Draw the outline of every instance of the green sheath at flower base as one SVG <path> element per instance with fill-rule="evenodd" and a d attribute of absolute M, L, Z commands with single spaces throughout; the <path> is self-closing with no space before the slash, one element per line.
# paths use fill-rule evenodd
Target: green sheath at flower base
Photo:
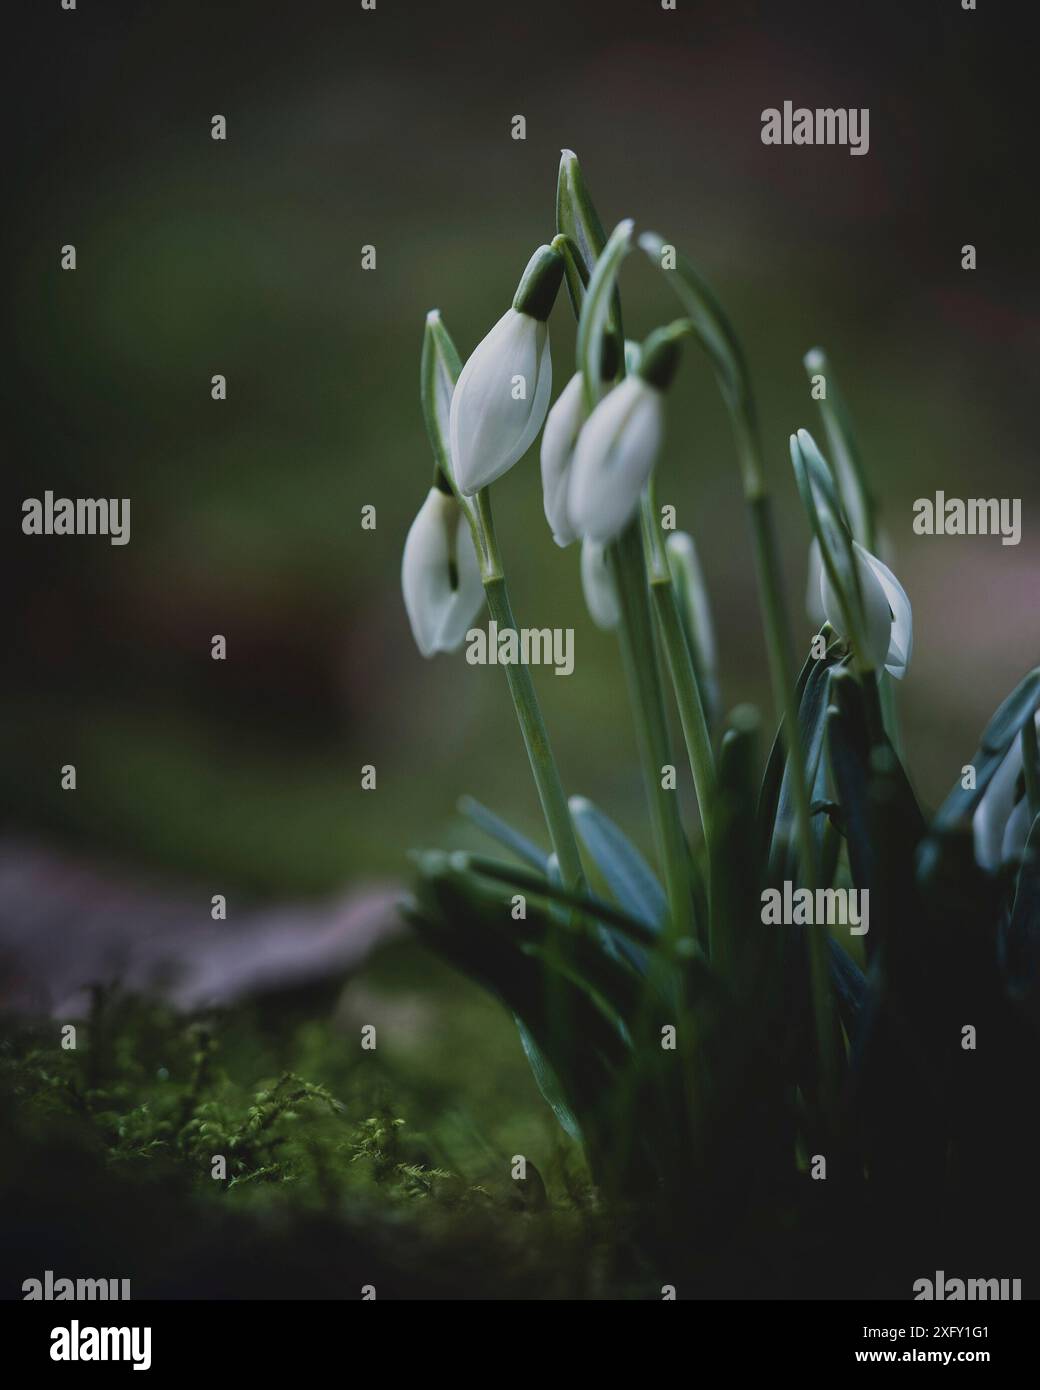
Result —
<path fill-rule="evenodd" d="M 653 332 L 643 345 L 637 372 L 628 376 L 602 398 L 583 426 L 574 447 L 567 503 L 569 518 L 575 533 L 606 544 L 620 534 L 637 510 L 641 496 L 655 464 L 664 436 L 664 396 L 678 365 L 681 339 L 689 333 L 689 324 L 684 319 Z M 591 290 L 587 306 L 590 319 L 596 317 Z M 595 334 L 595 326 L 590 324 L 589 335 Z"/>
<path fill-rule="evenodd" d="M 552 246 L 542 245 L 533 254 L 523 275 L 513 300 L 513 307 L 517 312 L 526 314 L 540 322 L 547 320 L 555 303 L 564 273 L 564 258 Z"/>
<path fill-rule="evenodd" d="M 671 324 L 654 330 L 647 338 L 642 346 L 636 371 L 638 375 L 661 391 L 667 390 L 671 384 L 679 364 L 681 340 L 690 335 L 693 326 L 689 320 L 677 320 Z"/>
<path fill-rule="evenodd" d="M 438 311 L 434 308 L 426 315 L 420 373 L 420 394 L 424 420 L 435 460 L 435 484 L 438 475 L 452 479 L 449 439 L 449 422 L 451 398 L 461 370 L 459 355 Z"/>

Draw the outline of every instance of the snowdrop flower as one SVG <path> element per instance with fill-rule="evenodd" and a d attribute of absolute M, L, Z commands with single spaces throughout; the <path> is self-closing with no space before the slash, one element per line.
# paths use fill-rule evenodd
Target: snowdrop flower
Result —
<path fill-rule="evenodd" d="M 563 277 L 563 258 L 547 244 L 536 251 L 523 275 L 512 305 L 474 350 L 461 372 L 452 397 L 449 422 L 450 447 L 455 484 L 463 495 L 472 495 L 507 472 L 528 450 L 545 420 L 551 389 L 551 366 L 547 320 Z"/>
<path fill-rule="evenodd" d="M 976 858 L 981 867 L 995 872 L 1005 863 L 1020 856 L 1024 851 L 1031 825 L 1028 802 L 1024 794 L 1019 796 L 1023 765 L 1022 743 L 1020 734 L 1015 739 L 986 789 L 974 813 L 972 824 Z M 1040 711 L 1033 716 L 1040 733 Z"/>
<path fill-rule="evenodd" d="M 541 461 L 544 512 L 557 545 L 565 547 L 579 537 L 571 523 L 568 506 L 571 465 L 578 436 L 588 417 L 581 373 L 575 373 L 548 414 L 542 438 Z M 618 351 L 615 338 L 609 334 L 603 340 L 601 371 L 602 380 L 609 382 L 617 375 Z M 639 347 L 636 343 L 635 350 L 638 356 Z"/>
<path fill-rule="evenodd" d="M 883 665 L 893 677 L 901 679 L 905 674 L 912 654 L 912 613 L 909 600 L 903 588 L 889 568 L 857 542 L 852 541 L 862 601 L 868 651 L 862 654 L 876 667 Z M 841 605 L 825 567 L 820 565 L 820 599 L 825 617 L 837 631 L 842 632 L 844 624 Z"/>
<path fill-rule="evenodd" d="M 570 471 L 567 510 L 574 531 L 601 543 L 612 540 L 622 531 L 638 507 L 640 497 L 659 454 L 664 434 L 664 391 L 670 383 L 678 363 L 678 330 L 675 325 L 652 334 L 644 347 L 638 369 L 607 394 L 595 408 L 579 434 Z"/>
<path fill-rule="evenodd" d="M 828 620 L 823 607 L 821 591 L 823 564 L 818 537 L 814 536 L 810 544 L 808 560 L 806 596 L 806 612 L 818 630 Z M 893 558 L 894 550 L 889 535 L 883 528 L 878 531 L 878 549 L 886 564 Z"/>
<path fill-rule="evenodd" d="M 480 569 L 469 526 L 460 504 L 453 495 L 433 485 L 410 528 L 403 551 L 401 577 L 404 601 L 416 644 L 424 658 L 441 651 L 454 651 L 462 645 L 467 631 L 479 612 L 484 600 Z"/>
<path fill-rule="evenodd" d="M 565 547 L 578 538 L 571 524 L 568 511 L 568 493 L 574 449 L 579 434 L 587 418 L 581 373 L 577 373 L 572 378 L 548 414 L 541 443 L 541 466 L 544 511 L 557 545 Z"/>
<path fill-rule="evenodd" d="M 615 630 L 620 622 L 621 614 L 615 584 L 607 559 L 605 546 L 587 538 L 582 543 L 580 570 L 585 602 L 594 624 L 603 631 Z"/>

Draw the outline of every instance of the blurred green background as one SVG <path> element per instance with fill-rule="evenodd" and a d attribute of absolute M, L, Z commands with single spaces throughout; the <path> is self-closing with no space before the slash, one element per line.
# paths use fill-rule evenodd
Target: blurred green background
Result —
<path fill-rule="evenodd" d="M 9 205 L 12 435 L 6 585 L 12 621 L 2 723 L 8 830 L 247 895 L 309 894 L 372 878 L 406 880 L 408 847 L 469 839 L 453 808 L 468 790 L 542 840 L 535 799 L 501 671 L 416 654 L 398 589 L 401 545 L 431 473 L 416 387 L 424 312 L 438 306 L 464 357 L 507 306 L 531 249 L 552 236 L 558 150 L 574 147 L 608 227 L 624 215 L 676 242 L 712 282 L 742 337 L 757 386 L 799 648 L 811 633 L 804 609 L 806 531 L 787 461 L 787 433 L 817 421 L 800 358 L 814 343 L 826 346 L 851 407 L 915 620 L 916 658 L 900 695 L 911 767 L 925 801 L 936 802 L 967 760 L 988 713 L 1037 657 L 1039 548 L 1034 412 L 1037 332 L 1029 55 L 990 6 L 968 15 L 955 3 L 781 4 L 749 0 L 568 4 L 318 5 L 94 4 L 27 18 L 16 101 L 15 197 Z M 520 623 L 577 628 L 575 674 L 535 673 L 567 790 L 591 795 L 647 846 L 633 739 L 615 645 L 585 619 L 574 550 L 557 551 L 543 521 L 535 452 L 494 489 L 500 536 Z M 698 544 L 714 602 L 725 701 L 770 704 L 754 580 L 727 419 L 706 363 L 690 351 L 675 387 L 660 488 Z M 132 542 L 22 537 L 20 500 L 43 493 L 131 497 Z M 935 492 L 1023 499 L 1023 542 L 913 537 L 911 502 Z M 790 98 L 797 104 L 870 108 L 870 152 L 762 146 L 759 113 Z M 677 310 L 659 276 L 633 256 L 623 281 L 628 332 L 640 337 Z M 564 296 L 550 322 L 557 387 L 572 372 L 574 331 Z M 59 791 L 59 766 L 77 764 L 78 791 Z M 77 245 L 76 273 L 59 271 L 59 246 Z M 978 271 L 960 270 L 963 243 L 978 245 Z M 228 377 L 227 402 L 210 400 L 212 374 Z M 228 661 L 210 660 L 212 634 L 227 636 Z M 360 768 L 377 765 L 378 791 L 361 791 Z M 227 142 L 210 139 L 212 114 L 227 116 Z M 377 506 L 377 531 L 360 530 L 361 507 Z M 361 246 L 376 245 L 377 270 L 361 270 Z M 513 115 L 526 116 L 527 140 L 509 138 Z"/>

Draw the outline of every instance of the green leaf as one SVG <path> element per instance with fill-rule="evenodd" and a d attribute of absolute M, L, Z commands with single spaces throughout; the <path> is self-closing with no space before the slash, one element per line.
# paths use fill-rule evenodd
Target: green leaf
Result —
<path fill-rule="evenodd" d="M 514 1014 L 514 1020 L 517 1026 L 522 1046 L 541 1094 L 552 1110 L 565 1133 L 576 1142 L 582 1143 L 582 1136 L 580 1124 L 573 1110 L 564 1097 L 558 1077 L 536 1042 L 530 1030 L 519 1016 Z"/>
<path fill-rule="evenodd" d="M 491 810 L 471 796 L 465 795 L 459 801 L 456 808 L 490 837 L 513 852 L 519 859 L 531 867 L 544 873 L 548 872 L 548 856 L 534 843 Z"/>
<path fill-rule="evenodd" d="M 586 849 L 600 871 L 611 893 L 619 905 L 634 917 L 659 930 L 667 911 L 665 895 L 657 879 L 641 854 L 615 823 L 585 797 L 571 797 L 569 804 L 576 830 Z"/>
<path fill-rule="evenodd" d="M 846 1033 L 852 1037 L 866 998 L 866 977 L 856 962 L 840 943 L 828 934 L 830 974 Z"/>
<path fill-rule="evenodd" d="M 786 768 L 783 720 L 781 720 L 774 737 L 760 789 L 757 814 L 763 853 L 767 855 L 773 837 L 781 787 Z M 844 656 L 844 645 L 829 623 L 825 623 L 821 630 L 825 643 L 825 657 L 817 658 L 809 653 L 797 677 L 795 691 L 799 707 L 811 674 L 821 662 L 830 667 Z"/>
<path fill-rule="evenodd" d="M 450 450 L 449 420 L 451 400 L 461 368 L 460 358 L 450 335 L 444 325 L 438 310 L 431 310 L 426 316 L 420 373 L 420 396 L 426 428 L 438 468 L 449 481 L 453 478 Z"/>
<path fill-rule="evenodd" d="M 604 393 L 602 377 L 603 347 L 611 311 L 611 303 L 622 261 L 631 249 L 633 222 L 627 218 L 615 228 L 593 270 L 580 315 L 577 338 L 577 367 L 582 372 L 586 407 L 590 412 Z"/>
<path fill-rule="evenodd" d="M 975 788 L 966 790 L 959 782 L 946 798 L 933 820 L 932 832 L 940 832 L 970 820 L 989 783 L 1027 719 L 1033 715 L 1040 701 L 1040 666 L 1031 671 L 1001 704 L 987 725 L 980 740 L 980 746 L 971 761 L 975 769 Z"/>
<path fill-rule="evenodd" d="M 1018 876 L 1015 897 L 1009 925 L 1004 939 L 1004 962 L 1010 988 L 1015 998 L 1021 999 L 1033 993 L 1040 982 L 1040 814 L 1032 823 Z"/>
<path fill-rule="evenodd" d="M 479 912 L 455 886 L 440 881 L 432 908 L 412 908 L 408 916 L 419 934 L 447 960 L 496 995 L 515 1018 L 519 1020 L 554 1078 L 554 1092 L 581 1132 L 595 1173 L 610 1142 L 608 1106 L 624 1072 L 629 1051 L 619 1033 L 586 994 L 563 975 L 550 982 L 545 959 L 530 956 L 521 949 L 520 938 L 510 939 L 485 912 Z"/>
<path fill-rule="evenodd" d="M 640 945 L 654 945 L 658 936 L 655 929 L 603 899 L 567 889 L 560 884 L 508 863 L 477 855 L 456 853 L 450 856 L 452 870 L 463 875 L 469 874 L 503 883 L 538 899 L 563 903 L 578 911 L 589 922 L 606 922 L 619 928 Z M 440 852 L 429 852 L 419 858 L 423 866 Z"/>
<path fill-rule="evenodd" d="M 826 393 L 818 402 L 830 452 L 833 458 L 840 492 L 851 521 L 852 535 L 869 551 L 875 547 L 874 522 L 876 503 L 867 484 L 849 413 L 824 350 L 817 348 L 806 354 L 803 364 L 810 379 L 819 373 L 825 377 Z"/>
<path fill-rule="evenodd" d="M 756 832 L 756 776 L 759 723 L 758 712 L 748 705 L 738 707 L 730 714 L 730 726 L 722 737 L 717 764 L 716 804 L 712 812 L 710 954 L 711 966 L 730 979 L 747 964 L 751 947 L 761 944 L 761 863 Z"/>
<path fill-rule="evenodd" d="M 813 664 L 799 701 L 799 735 L 804 751 L 806 775 L 812 803 L 826 801 L 826 763 L 823 756 L 830 679 L 833 663 L 825 656 Z M 780 878 L 797 877 L 792 865 L 787 863 L 788 851 L 792 846 L 796 812 L 792 793 L 791 768 L 789 759 L 785 766 L 778 799 L 770 855 L 770 864 Z M 813 817 L 814 833 L 818 841 L 822 840 L 824 826 L 820 817 Z"/>
<path fill-rule="evenodd" d="M 567 238 L 572 254 L 565 256 L 567 284 L 576 319 L 580 318 L 586 290 L 594 268 L 606 244 L 606 236 L 601 219 L 595 207 L 577 157 L 573 151 L 565 149 L 561 153 L 557 187 L 556 218 L 558 233 Z M 616 330 L 620 332 L 620 302 L 616 292 L 613 310 Z"/>
<path fill-rule="evenodd" d="M 741 346 L 729 320 L 713 292 L 688 259 L 656 233 L 648 232 L 640 236 L 638 245 L 667 277 L 692 322 L 695 334 L 711 360 L 723 395 L 730 409 L 741 416 L 750 428 L 754 428 L 755 414 L 749 374 Z M 674 269 L 667 268 L 665 262 L 670 260 L 674 254 Z"/>
<path fill-rule="evenodd" d="M 830 683 L 831 702 L 826 711 L 826 737 L 831 771 L 842 814 L 842 828 L 846 839 L 853 882 L 861 889 L 873 887 L 874 849 L 871 836 L 868 797 L 870 743 L 860 686 L 850 672 L 843 670 L 832 675 Z"/>
<path fill-rule="evenodd" d="M 790 454 L 800 494 L 813 530 L 819 542 L 822 562 L 841 605 L 843 625 L 855 648 L 860 669 L 869 669 L 870 663 L 862 596 L 852 539 L 833 478 L 811 435 L 805 429 L 790 438 Z"/>
<path fill-rule="evenodd" d="M 487 897 L 478 879 L 463 866 L 466 856 L 430 852 L 421 856 L 417 900 L 404 910 L 417 931 L 450 962 L 492 991 L 521 1023 L 550 1074 L 535 1079 L 547 1082 L 548 1096 L 570 1114 L 582 1135 L 594 1180 L 602 1182 L 610 1155 L 624 1142 L 627 1179 L 644 1188 L 660 1182 L 658 1157 L 669 1136 L 661 1129 L 666 1117 L 641 1113 L 634 1131 L 635 1147 L 617 1129 L 617 1102 L 626 1092 L 626 1079 L 636 1062 L 620 1020 L 634 1013 L 644 987 L 630 969 L 610 959 L 592 937 L 568 932 L 563 954 L 559 951 L 558 929 L 536 904 L 528 903 L 526 920 L 514 921 L 502 897 Z"/>

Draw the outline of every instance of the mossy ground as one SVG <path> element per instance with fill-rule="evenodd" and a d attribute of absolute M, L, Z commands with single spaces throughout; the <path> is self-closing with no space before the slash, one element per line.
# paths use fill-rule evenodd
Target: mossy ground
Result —
<path fill-rule="evenodd" d="M 22 1279 L 43 1273 L 130 1278 L 134 1297 L 359 1297 L 366 1283 L 384 1296 L 579 1297 L 601 1292 L 610 1276 L 605 1224 L 578 1148 L 562 1136 L 536 1091 L 510 1020 L 498 1005 L 412 945 L 392 948 L 357 979 L 191 1017 L 115 989 L 97 990 L 88 1016 L 76 1021 L 76 1049 L 62 1048 L 62 1020 L 7 1019 L 0 1049 L 0 1104 L 6 1136 L 0 1173 L 5 1208 L 12 1214 L 4 1280 L 7 1296 L 17 1296 Z M 528 1181 L 513 1181 L 510 1164 L 517 1153 L 528 1161 Z M 377 1048 L 361 1048 L 362 1024 L 376 1025 Z M 217 1154 L 226 1159 L 226 1179 L 212 1176 Z"/>

